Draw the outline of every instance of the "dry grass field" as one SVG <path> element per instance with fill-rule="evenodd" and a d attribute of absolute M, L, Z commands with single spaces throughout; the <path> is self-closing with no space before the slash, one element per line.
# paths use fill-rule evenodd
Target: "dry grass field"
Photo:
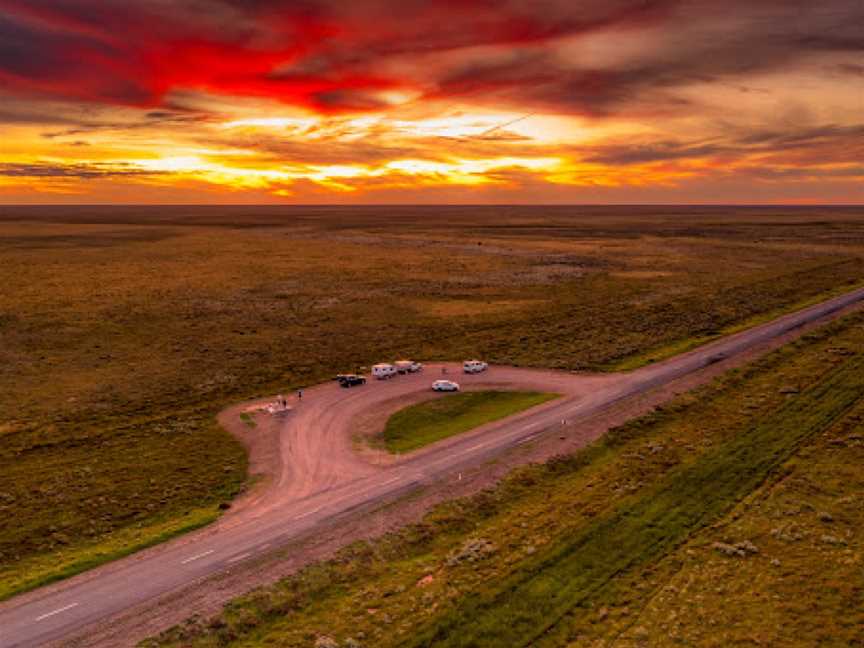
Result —
<path fill-rule="evenodd" d="M 318 382 L 338 371 L 357 370 L 379 359 L 406 356 L 427 360 L 478 356 L 497 363 L 600 370 L 637 366 L 734 328 L 850 287 L 864 278 L 864 215 L 859 208 L 786 208 L 740 209 L 454 207 L 450 208 L 0 208 L 0 521 L 0 596 L 69 573 L 214 519 L 220 505 L 245 486 L 245 458 L 242 449 L 215 424 L 214 413 L 232 401 Z"/>

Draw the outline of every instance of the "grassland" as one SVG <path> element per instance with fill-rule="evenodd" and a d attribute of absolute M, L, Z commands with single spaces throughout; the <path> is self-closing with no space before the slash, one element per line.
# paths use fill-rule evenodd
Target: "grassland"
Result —
<path fill-rule="evenodd" d="M 864 318 L 859 314 L 819 331 L 613 432 L 582 452 L 518 471 L 494 490 L 440 506 L 419 524 L 372 542 L 350 546 L 334 560 L 309 567 L 295 576 L 235 601 L 217 619 L 193 621 L 146 643 L 150 646 L 308 646 L 325 635 L 348 647 L 348 639 L 375 646 L 549 646 L 728 645 L 852 646 L 861 644 L 864 549 L 861 542 L 864 440 Z"/>
<path fill-rule="evenodd" d="M 0 519 L 16 521 L 0 525 L 0 596 L 153 541 L 198 520 L 212 519 L 221 504 L 244 487 L 246 461 L 242 448 L 215 424 L 214 414 L 227 403 L 315 383 L 385 358 L 405 356 L 436 360 L 478 356 L 493 362 L 575 369 L 604 369 L 687 345 L 748 321 L 785 310 L 860 282 L 864 272 L 864 218 L 856 209 L 707 210 L 546 208 L 234 209 L 2 208 L 0 215 Z"/>
<path fill-rule="evenodd" d="M 556 398 L 556 394 L 532 392 L 478 391 L 452 394 L 404 408 L 391 416 L 378 440 L 390 453 L 402 453 L 411 451 L 525 410 Z"/>

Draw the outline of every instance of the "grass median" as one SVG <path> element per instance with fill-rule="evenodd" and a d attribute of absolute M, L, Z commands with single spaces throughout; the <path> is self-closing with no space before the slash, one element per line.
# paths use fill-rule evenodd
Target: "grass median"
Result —
<path fill-rule="evenodd" d="M 391 453 L 402 453 L 412 451 L 438 441 L 504 418 L 557 398 L 558 394 L 536 392 L 479 391 L 452 394 L 405 408 L 391 416 L 377 441 Z"/>

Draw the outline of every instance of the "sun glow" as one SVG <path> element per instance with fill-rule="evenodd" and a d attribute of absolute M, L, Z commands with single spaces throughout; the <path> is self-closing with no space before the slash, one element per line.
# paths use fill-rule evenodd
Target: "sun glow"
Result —
<path fill-rule="evenodd" d="M 263 116 L 224 121 L 216 126 L 220 131 L 257 131 L 301 137 L 305 139 L 334 139 L 348 140 L 385 134 L 390 137 L 473 139 L 496 138 L 544 141 L 543 140 L 585 139 L 597 131 L 578 126 L 575 120 L 530 114 L 510 113 L 468 113 L 461 112 L 445 117 L 408 119 L 385 116 L 333 117 L 322 116 L 311 117 Z"/>
<path fill-rule="evenodd" d="M 341 191 L 355 191 L 361 188 L 363 181 L 373 179 L 381 185 L 404 185 L 406 179 L 411 178 L 423 184 L 456 185 L 466 186 L 506 182 L 506 177 L 494 177 L 495 171 L 547 172 L 551 174 L 562 171 L 564 161 L 558 158 L 534 158 L 506 157 L 482 159 L 454 159 L 443 161 L 416 159 L 393 160 L 378 164 L 341 164 L 323 165 L 263 163 L 259 166 L 232 164 L 228 161 L 200 155 L 180 155 L 130 162 L 113 161 L 105 163 L 105 168 L 134 169 L 146 173 L 165 174 L 169 181 L 192 179 L 234 188 L 252 188 L 271 189 L 283 196 L 287 185 L 303 180 Z"/>
<path fill-rule="evenodd" d="M 314 126 L 320 121 L 313 118 L 268 117 L 262 117 L 258 118 L 249 118 L 233 120 L 222 123 L 218 126 L 223 130 L 240 129 L 253 129 L 276 130 L 294 129 L 299 130 L 310 128 Z"/>

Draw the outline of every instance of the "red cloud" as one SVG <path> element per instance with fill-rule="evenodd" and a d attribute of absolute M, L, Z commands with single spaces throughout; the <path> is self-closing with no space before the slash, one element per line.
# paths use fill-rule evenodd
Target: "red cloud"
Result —
<path fill-rule="evenodd" d="M 376 106 L 373 91 L 417 85 L 413 78 L 395 78 L 375 72 L 379 64 L 394 56 L 445 51 L 477 44 L 515 44 L 533 42 L 645 14 L 672 0 L 610 0 L 606 5 L 590 3 L 578 12 L 562 11 L 562 2 L 548 2 L 547 12 L 538 12 L 527 2 L 498 3 L 487 0 L 402 0 L 372 0 L 347 7 L 330 0 L 296 2 L 212 0 L 207 4 L 182 1 L 150 3 L 109 0 L 0 0 L 0 78 L 14 90 L 43 93 L 68 98 L 148 106 L 158 105 L 173 88 L 204 89 L 216 93 L 264 96 L 329 112 Z"/>
<path fill-rule="evenodd" d="M 183 13 L 152 14 L 132 6 L 124 13 L 110 2 L 96 6 L 96 2 L 24 3 L 17 0 L 0 0 L 0 52 L 0 79 L 13 90 L 42 93 L 60 97 L 143 106 L 157 106 L 173 88 L 203 89 L 219 93 L 275 97 L 290 103 L 316 105 L 316 95 L 337 90 L 393 88 L 397 83 L 368 74 L 345 76 L 281 75 L 276 72 L 314 49 L 323 40 L 337 36 L 340 28 L 307 14 L 273 10 L 244 25 L 225 27 L 225 32 L 206 24 L 199 31 L 182 22 Z M 225 20 L 232 15 L 222 8 Z"/>
<path fill-rule="evenodd" d="M 269 97 L 328 113 L 381 108 L 380 90 L 409 87 L 428 97 L 471 95 L 520 106 L 538 106 L 566 112 L 605 114 L 658 87 L 673 88 L 696 79 L 707 80 L 787 63 L 792 56 L 809 48 L 832 52 L 864 49 L 854 29 L 862 17 L 860 0 L 764 0 L 730 0 L 720 14 L 714 1 L 647 0 L 401 0 L 172 0 L 0 0 L 0 80 L 13 93 L 39 93 L 66 98 L 144 106 L 158 106 L 173 89 L 200 89 L 215 93 Z M 603 71 L 582 68 L 579 61 L 559 60 L 548 44 L 559 38 L 619 26 L 632 26 L 650 22 L 676 33 L 676 25 L 705 24 L 731 14 L 738 21 L 729 33 L 708 42 L 697 32 L 689 56 L 681 38 L 669 39 L 679 48 L 668 55 L 662 37 L 636 61 Z M 465 51 L 438 66 L 436 56 L 485 45 L 513 53 L 492 62 Z"/>

